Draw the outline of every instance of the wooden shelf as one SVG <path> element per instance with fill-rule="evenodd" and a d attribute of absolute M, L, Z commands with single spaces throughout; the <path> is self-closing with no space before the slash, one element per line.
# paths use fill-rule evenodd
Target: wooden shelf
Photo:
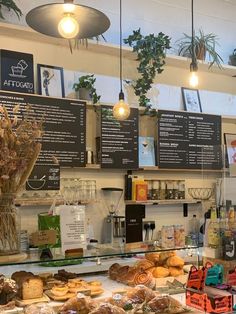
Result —
<path fill-rule="evenodd" d="M 176 172 L 203 172 L 203 173 L 207 172 L 220 173 L 225 171 L 222 169 L 217 170 L 213 169 L 180 169 L 164 168 L 160 168 L 157 166 L 150 166 L 146 167 L 143 167 L 136 171 L 152 171 L 169 172 L 167 171 Z"/>
<path fill-rule="evenodd" d="M 53 203 L 54 199 L 52 198 L 47 198 L 33 197 L 29 197 L 27 198 L 20 198 L 16 199 L 15 205 L 25 206 L 51 206 Z M 65 202 L 61 199 L 59 199 L 56 201 L 56 205 L 61 205 Z"/>
<path fill-rule="evenodd" d="M 15 38 L 25 40 L 35 41 L 44 43 L 49 44 L 62 46 L 69 47 L 67 40 L 58 38 L 50 37 L 37 32 L 28 27 L 0 22 L 0 32 L 1 36 L 6 36 L 10 38 Z M 92 40 L 88 40 L 88 47 L 81 45 L 79 51 L 84 50 L 91 52 L 105 54 L 112 56 L 119 57 L 119 47 L 120 46 L 103 42 L 99 42 Z M 222 65 L 222 69 L 220 69 L 216 66 L 212 66 L 209 70 L 209 63 L 199 61 L 198 63 L 199 71 L 201 71 L 223 75 L 230 76 L 236 76 L 236 67 L 228 65 Z M 188 69 L 190 64 L 190 59 L 184 57 L 173 55 L 167 54 L 166 59 L 166 65 L 172 67 L 183 68 Z M 136 55 L 132 52 L 132 48 L 123 45 L 123 57 L 129 60 L 134 61 L 136 60 Z"/>
<path fill-rule="evenodd" d="M 157 200 L 139 201 L 134 201 L 130 200 L 125 201 L 125 204 L 130 205 L 140 204 L 145 205 L 177 205 L 186 203 L 189 204 L 194 204 L 201 203 L 201 200 L 189 199 L 180 199 L 178 200 Z"/>

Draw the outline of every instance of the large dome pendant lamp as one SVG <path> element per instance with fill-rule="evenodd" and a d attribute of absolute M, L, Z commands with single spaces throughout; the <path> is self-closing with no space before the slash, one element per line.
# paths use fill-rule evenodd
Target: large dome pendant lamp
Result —
<path fill-rule="evenodd" d="M 115 104 L 113 108 L 113 116 L 118 120 L 125 120 L 129 117 L 130 113 L 130 108 L 128 104 L 124 102 L 124 94 L 122 86 L 123 67 L 123 63 L 122 44 L 122 0 L 120 0 L 120 88 L 119 99 L 118 103 Z"/>
<path fill-rule="evenodd" d="M 73 0 L 64 0 L 64 3 L 55 3 L 39 6 L 33 9 L 27 13 L 26 17 L 26 21 L 29 26 L 36 31 L 43 34 L 53 37 L 59 38 L 74 39 L 72 38 L 82 39 L 95 37 L 102 34 L 108 29 L 110 25 L 110 21 L 107 16 L 103 13 L 93 8 L 86 6 L 75 4 Z"/>
<path fill-rule="evenodd" d="M 191 0 L 191 26 L 192 30 L 191 49 L 191 54 L 192 58 L 190 66 L 190 75 L 189 82 L 190 86 L 194 88 L 198 86 L 198 76 L 197 74 L 198 68 L 196 54 L 194 41 L 195 41 L 194 21 L 194 14 L 193 1 L 195 0 Z"/>

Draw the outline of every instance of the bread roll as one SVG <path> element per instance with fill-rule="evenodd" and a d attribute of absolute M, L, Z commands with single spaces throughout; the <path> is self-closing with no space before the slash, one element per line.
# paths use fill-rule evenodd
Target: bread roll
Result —
<path fill-rule="evenodd" d="M 99 306 L 89 313 L 94 314 L 125 314 L 126 312 L 121 308 L 117 306 L 107 303 L 101 303 Z"/>
<path fill-rule="evenodd" d="M 173 251 L 168 251 L 170 252 L 161 252 L 159 257 L 159 261 L 160 265 L 164 265 L 166 261 L 169 257 L 175 256 L 177 254 Z"/>
<path fill-rule="evenodd" d="M 117 280 L 118 272 L 118 271 L 121 267 L 121 265 L 117 263 L 115 263 L 111 265 L 108 271 L 109 277 L 113 280 Z"/>
<path fill-rule="evenodd" d="M 149 270 L 152 273 L 153 277 L 158 278 L 163 278 L 169 276 L 169 270 L 166 268 L 159 266 L 158 267 L 154 267 Z"/>
<path fill-rule="evenodd" d="M 168 268 L 170 275 L 171 276 L 176 277 L 180 275 L 183 275 L 184 273 L 183 269 L 180 267 L 170 267 Z"/>
<path fill-rule="evenodd" d="M 183 268 L 184 264 L 184 260 L 181 258 L 177 256 L 171 256 L 173 257 L 169 257 L 166 262 L 167 266 L 170 267 L 179 267 Z"/>
<path fill-rule="evenodd" d="M 134 267 L 139 268 L 143 268 L 141 269 L 146 270 L 156 265 L 153 263 L 153 262 L 146 259 L 142 259 L 144 260 L 141 260 L 136 263 L 135 263 Z"/>

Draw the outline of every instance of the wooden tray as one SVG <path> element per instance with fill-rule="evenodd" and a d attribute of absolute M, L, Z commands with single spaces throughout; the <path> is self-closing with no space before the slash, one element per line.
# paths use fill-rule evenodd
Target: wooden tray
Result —
<path fill-rule="evenodd" d="M 0 263 L 20 262 L 21 261 L 25 260 L 27 258 L 27 254 L 25 253 L 18 253 L 20 254 L 16 254 L 8 255 L 0 256 Z"/>
<path fill-rule="evenodd" d="M 15 301 L 17 306 L 24 307 L 28 305 L 30 305 L 36 303 L 45 302 L 49 302 L 50 300 L 47 295 L 43 294 L 43 297 L 34 299 L 30 299 L 26 300 L 16 299 Z"/>
<path fill-rule="evenodd" d="M 49 298 L 55 301 L 65 301 L 75 296 L 77 294 L 73 293 L 68 293 L 63 296 L 56 296 L 50 291 L 52 290 L 46 290 L 45 293 Z"/>

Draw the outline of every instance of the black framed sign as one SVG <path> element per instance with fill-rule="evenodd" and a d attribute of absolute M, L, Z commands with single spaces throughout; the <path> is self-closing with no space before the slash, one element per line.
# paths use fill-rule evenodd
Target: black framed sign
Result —
<path fill-rule="evenodd" d="M 26 190 L 36 191 L 43 190 L 59 190 L 60 188 L 60 167 L 61 166 L 52 164 L 53 165 L 36 165 L 30 175 L 26 183 Z"/>
<path fill-rule="evenodd" d="M 160 117 L 158 120 L 158 143 L 157 147 L 158 165 L 160 168 L 181 169 L 222 169 L 221 124 L 221 116 L 207 114 L 191 113 L 180 111 L 158 110 Z"/>
<path fill-rule="evenodd" d="M 138 109 L 134 108 L 131 108 L 131 112 L 129 117 L 127 120 L 121 121 L 116 120 L 113 116 L 113 106 L 101 106 L 101 167 L 104 168 L 129 169 L 138 169 L 138 139 L 139 125 L 138 121 L 139 115 Z"/>
<path fill-rule="evenodd" d="M 199 92 L 197 89 L 193 89 L 182 87 L 181 88 L 182 94 L 184 106 L 184 109 L 187 111 L 193 112 L 197 112 L 201 113 L 202 111 L 201 103 L 200 99 Z"/>
<path fill-rule="evenodd" d="M 1 49 L 0 52 L 1 68 L 0 73 L 1 84 L 0 85 L 0 89 L 10 91 L 34 94 L 34 72 L 33 55 L 31 54 L 14 51 L 5 50 Z"/>
<path fill-rule="evenodd" d="M 37 65 L 38 81 L 38 92 L 39 94 L 44 96 L 59 97 L 64 98 L 65 96 L 64 81 L 64 74 L 63 69 L 64 68 L 55 66 L 39 64 Z"/>
<path fill-rule="evenodd" d="M 0 103 L 10 110 L 18 103 L 20 106 L 20 112 L 24 113 L 26 107 L 29 103 L 34 111 L 35 120 L 40 120 L 43 116 L 45 120 L 43 126 L 42 150 L 41 151 L 37 161 L 37 165 L 51 165 L 54 160 L 58 161 L 60 167 L 84 167 L 86 164 L 86 102 L 72 99 L 46 97 L 34 95 L 15 93 L 0 91 Z"/>

